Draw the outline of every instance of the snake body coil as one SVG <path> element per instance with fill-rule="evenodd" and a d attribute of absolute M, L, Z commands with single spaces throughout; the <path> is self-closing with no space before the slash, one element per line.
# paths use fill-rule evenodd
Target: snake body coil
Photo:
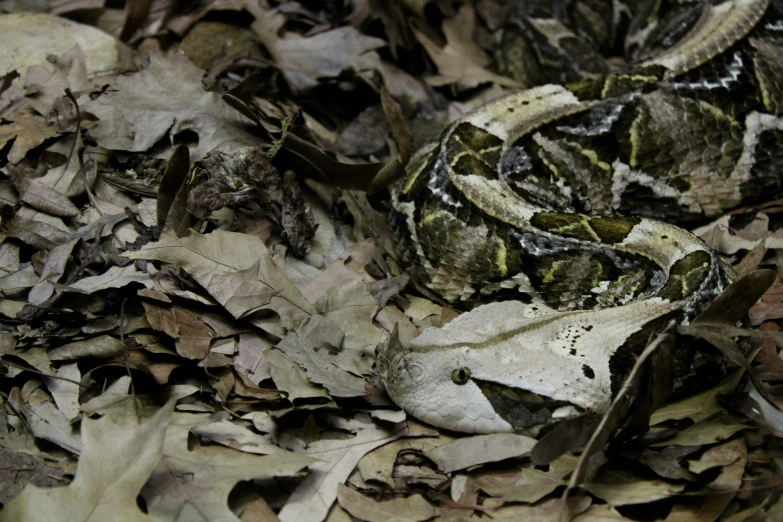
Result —
<path fill-rule="evenodd" d="M 651 333 L 673 320 L 688 322 L 732 280 L 732 270 L 698 238 L 665 220 L 679 222 L 712 216 L 781 188 L 783 177 L 783 7 L 765 0 L 728 0 L 694 3 L 639 2 L 632 14 L 625 47 L 636 46 L 634 66 L 613 72 L 587 54 L 571 68 L 566 45 L 579 35 L 566 27 L 527 15 L 508 28 L 503 40 L 520 45 L 548 35 L 538 54 L 535 70 L 545 80 L 579 80 L 565 85 L 544 84 L 496 100 L 450 125 L 411 161 L 406 179 L 392 193 L 400 258 L 416 279 L 448 301 L 472 306 L 487 302 L 441 329 L 428 329 L 408 347 L 391 346 L 378 356 L 378 376 L 394 401 L 415 417 L 444 428 L 478 433 L 524 429 L 534 433 L 547 424 L 588 411 L 605 412 Z M 720 362 L 685 351 L 673 363 L 679 380 L 701 375 Z M 616 3 L 591 0 L 587 8 Z M 561 28 L 560 38 L 551 37 L 554 26 Z"/>

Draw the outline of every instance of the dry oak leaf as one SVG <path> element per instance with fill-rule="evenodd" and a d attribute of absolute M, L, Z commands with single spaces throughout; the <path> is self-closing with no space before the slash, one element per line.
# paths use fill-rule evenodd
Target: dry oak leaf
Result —
<path fill-rule="evenodd" d="M 303 37 L 293 33 L 286 34 L 284 38 L 279 38 L 278 33 L 284 21 L 279 12 L 255 10 L 256 21 L 251 26 L 274 59 L 276 64 L 282 71 L 293 91 L 303 91 L 317 86 L 320 78 L 335 78 L 355 58 L 367 52 L 387 45 L 384 40 L 362 34 L 354 28 L 349 26 L 340 27 L 308 37 Z"/>
<path fill-rule="evenodd" d="M 319 522 L 325 519 L 331 506 L 337 498 L 338 487 L 345 482 L 363 456 L 374 449 L 407 434 L 407 425 L 402 423 L 388 427 L 382 427 L 374 423 L 354 419 L 345 421 L 339 427 L 355 433 L 354 438 L 316 440 L 307 445 L 304 453 L 320 460 L 311 466 L 309 475 L 293 491 L 287 503 L 278 515 L 281 522 L 295 522 L 305 520 L 315 522 Z"/>
<path fill-rule="evenodd" d="M 300 454 L 284 453 L 263 456 L 253 455 L 221 446 L 203 446 L 189 449 L 188 436 L 191 429 L 212 423 L 208 415 L 176 413 L 166 434 L 161 458 L 142 494 L 146 501 L 150 514 L 165 520 L 196 521 L 212 522 L 217 521 L 240 521 L 228 506 L 229 495 L 239 481 L 293 476 L 314 462 L 314 458 Z"/>
<path fill-rule="evenodd" d="M 198 143 L 191 151 L 191 158 L 195 160 L 218 148 L 226 149 L 231 144 L 257 145 L 259 139 L 248 132 L 252 122 L 227 105 L 218 94 L 204 91 L 201 82 L 203 72 L 182 56 L 165 57 L 154 54 L 150 58 L 149 68 L 130 75 L 118 78 L 113 88 L 86 105 L 85 110 L 100 118 L 100 124 L 90 131 L 91 136 L 102 146 L 111 150 L 146 151 L 165 136 L 173 136 L 184 131 L 194 131 L 198 136 Z"/>
<path fill-rule="evenodd" d="M 133 427 L 119 424 L 108 415 L 96 420 L 84 419 L 82 426 L 83 450 L 73 482 L 68 487 L 50 488 L 40 488 L 30 485 L 0 513 L 0 521 L 29 522 L 47 520 L 96 521 L 110 520 L 124 522 L 158 520 L 141 512 L 137 504 L 137 496 L 159 461 L 165 433 L 174 407 L 172 402 L 162 408 L 148 421 L 140 426 Z"/>
<path fill-rule="evenodd" d="M 124 252 L 123 256 L 133 259 L 160 260 L 180 266 L 211 294 L 234 318 L 239 319 L 262 309 L 271 309 L 280 316 L 282 325 L 286 328 L 301 326 L 315 311 L 314 305 L 307 300 L 274 262 L 262 241 L 255 236 L 218 230 L 208 234 L 201 234 L 191 230 L 188 236 L 180 238 L 164 232 L 159 241 L 149 243 L 138 251 Z"/>
<path fill-rule="evenodd" d="M 22 160 L 29 150 L 39 145 L 48 139 L 56 136 L 60 133 L 57 128 L 46 120 L 38 115 L 23 111 L 19 111 L 11 115 L 10 122 L 0 125 L 0 147 L 4 147 L 9 140 L 15 140 L 8 154 L 8 159 L 11 163 L 15 164 Z"/>
<path fill-rule="evenodd" d="M 426 79 L 430 85 L 437 86 L 455 84 L 462 89 L 471 89 L 483 83 L 491 82 L 506 86 L 519 86 L 516 82 L 509 78 L 495 74 L 485 68 L 490 62 L 489 58 L 475 43 L 472 39 L 475 27 L 475 12 L 472 5 L 466 3 L 455 16 L 443 23 L 443 30 L 446 37 L 446 45 L 441 47 L 423 33 L 415 29 L 414 34 L 437 67 L 440 74 Z"/>

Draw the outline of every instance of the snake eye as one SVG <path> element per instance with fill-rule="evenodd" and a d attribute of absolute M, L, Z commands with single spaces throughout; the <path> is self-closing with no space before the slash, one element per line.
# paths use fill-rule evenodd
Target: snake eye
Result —
<path fill-rule="evenodd" d="M 452 380 L 455 384 L 462 385 L 466 383 L 470 378 L 471 374 L 469 368 L 465 367 L 460 367 L 453 370 L 451 376 Z"/>

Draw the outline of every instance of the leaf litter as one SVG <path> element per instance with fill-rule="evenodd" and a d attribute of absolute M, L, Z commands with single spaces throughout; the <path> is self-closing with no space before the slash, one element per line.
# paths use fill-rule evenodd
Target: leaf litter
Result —
<path fill-rule="evenodd" d="M 486 37 L 502 20 L 506 3 L 499 0 L 330 3 L 235 0 L 153 8 L 144 1 L 126 12 L 107 2 L 50 2 L 49 14 L 12 13 L 20 3 L 0 2 L 0 40 L 14 43 L 0 86 L 0 368 L 4 376 L 0 398 L 1 520 L 491 520 L 776 521 L 783 517 L 780 440 L 783 430 L 783 361 L 780 204 L 740 209 L 694 231 L 731 260 L 742 278 L 693 325 L 668 332 L 650 344 L 608 415 L 560 425 L 537 441 L 523 434 L 464 435 L 439 431 L 404 416 L 376 384 L 374 354 L 395 335 L 405 344 L 428 327 L 441 327 L 460 314 L 418 288 L 386 253 L 392 239 L 384 214 L 383 186 L 399 176 L 413 149 L 432 137 L 446 121 L 517 85 L 494 71 Z M 706 391 L 668 400 L 667 350 L 685 338 L 714 345 L 738 366 Z M 89 8 L 95 18 L 74 15 Z"/>

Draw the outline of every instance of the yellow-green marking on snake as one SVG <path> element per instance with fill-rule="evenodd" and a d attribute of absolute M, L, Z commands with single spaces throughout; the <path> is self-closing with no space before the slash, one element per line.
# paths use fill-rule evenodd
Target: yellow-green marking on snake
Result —
<path fill-rule="evenodd" d="M 411 160 L 406 178 L 393 191 L 393 224 L 399 243 L 398 257 L 415 279 L 448 301 L 474 309 L 441 329 L 427 329 L 408 346 L 394 345 L 378 354 L 377 373 L 391 398 L 411 415 L 442 428 L 475 433 L 522 430 L 535 434 L 544 426 L 587 412 L 604 413 L 651 334 L 673 320 L 687 324 L 735 277 L 726 263 L 697 237 L 668 221 L 681 222 L 714 216 L 783 187 L 783 3 L 764 0 L 683 3 L 659 12 L 633 12 L 625 42 L 636 64 L 615 72 L 589 54 L 576 64 L 555 60 L 517 67 L 501 61 L 505 69 L 532 71 L 546 81 L 563 78 L 562 86 L 549 82 L 494 101 L 452 124 Z M 673 364 L 678 383 L 723 367 L 720 358 L 682 349 Z M 577 36 L 563 23 L 562 49 L 551 49 L 551 34 L 536 56 L 557 56 Z M 502 37 L 507 42 L 518 41 L 513 22 Z M 526 30 L 542 21 L 522 18 L 518 25 Z"/>

